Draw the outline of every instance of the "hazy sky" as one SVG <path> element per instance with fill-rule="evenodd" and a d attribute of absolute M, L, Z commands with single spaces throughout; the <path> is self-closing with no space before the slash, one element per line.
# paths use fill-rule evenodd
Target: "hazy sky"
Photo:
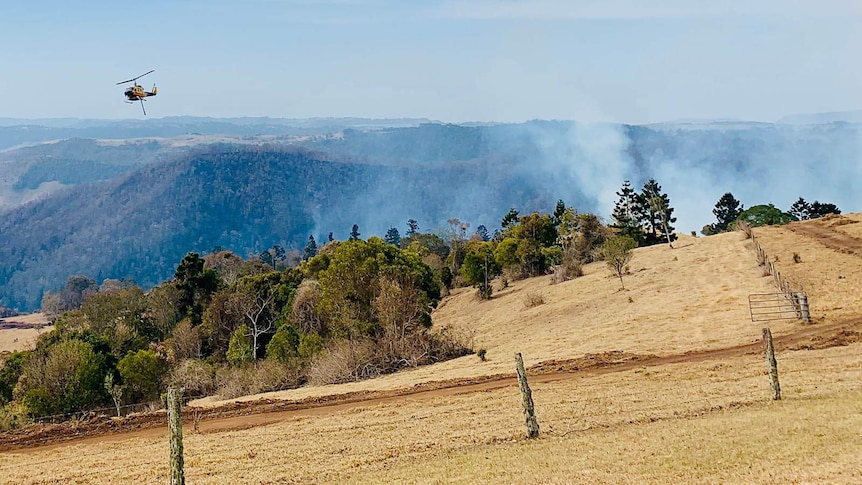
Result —
<path fill-rule="evenodd" d="M 536 118 L 616 121 L 638 123 L 690 118 L 732 118 L 772 121 L 787 114 L 862 109 L 862 0 L 733 0 L 721 1 L 679 0 L 474 0 L 185 0 L 105 1 L 30 0 L 5 2 L 0 17 L 0 117 L 69 117 L 108 118 L 141 117 L 139 107 L 122 103 L 122 87 L 113 84 L 153 68 L 157 71 L 140 82 L 148 89 L 156 81 L 161 94 L 147 104 L 150 116 L 264 116 L 298 118 L 321 116 L 421 117 L 454 122 L 473 120 L 519 121 Z"/>

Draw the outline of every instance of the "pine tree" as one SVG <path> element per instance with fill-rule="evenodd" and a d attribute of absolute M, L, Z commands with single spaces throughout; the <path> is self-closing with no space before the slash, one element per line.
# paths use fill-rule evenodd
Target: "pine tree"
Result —
<path fill-rule="evenodd" d="M 518 219 L 519 212 L 515 208 L 511 208 L 501 221 L 501 226 L 503 230 L 511 226 L 517 225 L 519 218 Z"/>
<path fill-rule="evenodd" d="M 307 261 L 317 255 L 318 248 L 314 236 L 310 235 L 307 243 L 304 250 L 303 260 Z"/>
<path fill-rule="evenodd" d="M 395 245 L 396 247 L 400 247 L 401 239 L 400 234 L 397 228 L 391 226 L 388 230 L 384 238 L 384 241 L 389 244 Z"/>
<path fill-rule="evenodd" d="M 349 240 L 354 241 L 358 240 L 361 234 L 359 231 L 359 226 L 355 223 L 352 227 L 350 235 Z"/>
<path fill-rule="evenodd" d="M 644 215 L 643 219 L 646 230 L 646 245 L 660 244 L 666 240 L 670 245 L 676 238 L 673 225 L 677 219 L 671 215 L 674 210 L 667 195 L 662 192 L 662 188 L 652 177 L 644 186 L 638 198 L 639 205 Z"/>
<path fill-rule="evenodd" d="M 615 205 L 612 215 L 614 222 L 611 227 L 617 229 L 620 235 L 628 236 L 641 245 L 644 241 L 644 233 L 640 221 L 643 216 L 643 212 L 639 203 L 637 193 L 631 188 L 630 181 L 625 180 L 620 191 L 616 193 L 620 198 Z"/>
<path fill-rule="evenodd" d="M 737 219 L 744 209 L 744 206 L 729 192 L 723 195 L 715 205 L 713 212 L 717 219 L 717 223 L 712 226 L 712 233 L 726 232 L 730 229 L 730 225 Z"/>
<path fill-rule="evenodd" d="M 841 214 L 841 212 L 835 204 L 829 203 L 821 203 L 816 200 L 810 206 L 810 219 L 820 218 L 829 214 Z"/>
<path fill-rule="evenodd" d="M 556 204 L 555 210 L 554 211 L 553 218 L 555 226 L 559 226 L 562 216 L 565 212 L 566 206 L 563 200 L 559 199 Z"/>
<path fill-rule="evenodd" d="M 488 242 L 491 238 L 491 237 L 485 225 L 479 225 L 477 228 L 476 233 L 482 240 Z"/>
<path fill-rule="evenodd" d="M 418 222 L 414 219 L 410 218 L 407 223 L 408 229 L 405 235 L 408 239 L 414 236 L 418 231 L 419 227 Z"/>
<path fill-rule="evenodd" d="M 790 208 L 789 213 L 795 217 L 799 220 L 806 220 L 810 218 L 811 214 L 811 205 L 801 197 L 797 201 L 792 204 Z"/>

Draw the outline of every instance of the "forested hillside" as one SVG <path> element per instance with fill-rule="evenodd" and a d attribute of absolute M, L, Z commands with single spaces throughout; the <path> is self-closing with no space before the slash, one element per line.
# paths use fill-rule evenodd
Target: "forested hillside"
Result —
<path fill-rule="evenodd" d="M 0 219 L 0 231 L 5 237 L 0 249 L 0 293 L 6 306 L 24 309 L 37 308 L 44 290 L 57 290 L 71 274 L 83 274 L 100 281 L 105 278 L 131 279 L 146 288 L 169 278 L 186 251 L 208 253 L 217 245 L 247 256 L 277 245 L 288 248 L 303 248 L 310 234 L 323 241 L 330 232 L 344 240 L 354 223 L 367 235 L 381 234 L 390 226 L 402 227 L 410 217 L 427 227 L 441 227 L 449 216 L 494 227 L 507 209 L 515 205 L 526 211 L 553 206 L 556 195 L 546 188 L 553 185 L 551 179 L 527 181 L 520 178 L 517 168 L 499 160 L 454 163 L 436 167 L 398 167 L 341 162 L 305 150 L 217 145 L 172 162 L 151 165 L 114 181 L 79 187 L 4 213 Z"/>
<path fill-rule="evenodd" d="M 82 274 L 96 279 L 129 277 L 145 288 L 164 280 L 187 251 L 209 252 L 218 245 L 246 257 L 275 246 L 301 251 L 310 235 L 324 243 L 330 233 L 344 239 L 355 223 L 363 236 L 382 235 L 392 226 L 404 230 L 407 219 L 416 219 L 424 231 L 442 231 L 451 217 L 494 231 L 508 209 L 551 211 L 559 198 L 582 212 L 594 212 L 608 221 L 622 181 L 629 180 L 636 189 L 654 177 L 673 199 L 678 230 L 687 233 L 712 222 L 712 204 L 728 191 L 748 205 L 768 202 L 785 209 L 800 197 L 834 203 L 847 212 L 862 206 L 857 182 L 862 176 L 860 124 L 838 122 L 819 125 L 789 125 L 762 123 L 673 123 L 647 126 L 593 125 L 564 121 L 534 121 L 518 124 L 461 125 L 421 123 L 417 120 L 215 120 L 182 118 L 98 125 L 85 123 L 53 128 L 19 126 L 0 128 L 36 136 L 60 136 L 65 131 L 111 137 L 220 131 L 236 137 L 237 143 L 177 147 L 166 141 L 133 143 L 74 140 L 5 152 L 4 184 L 25 191 L 48 184 L 78 185 L 0 214 L 0 305 L 26 310 L 36 308 L 44 291 L 60 289 L 69 275 Z"/>

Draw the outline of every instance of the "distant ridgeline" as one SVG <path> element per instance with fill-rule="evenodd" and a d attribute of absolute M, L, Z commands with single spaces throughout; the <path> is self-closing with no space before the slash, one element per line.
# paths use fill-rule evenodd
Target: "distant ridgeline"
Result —
<path fill-rule="evenodd" d="M 794 200 L 800 195 L 830 199 L 846 210 L 853 210 L 846 197 L 856 197 L 858 180 L 851 171 L 859 164 L 859 124 L 788 125 L 761 123 L 686 123 L 643 126 L 578 124 L 573 122 L 535 121 L 519 124 L 460 125 L 425 123 L 421 120 L 312 120 L 167 118 L 159 120 L 111 122 L 59 121 L 53 126 L 8 126 L 15 120 L 0 120 L 0 148 L 72 137 L 114 139 L 112 143 L 78 139 L 0 152 L 0 208 L 0 256 L 0 306 L 29 311 L 38 307 L 44 292 L 61 289 L 69 276 L 79 274 L 95 279 L 131 279 L 146 289 L 171 277 L 180 260 L 191 250 L 205 255 L 220 246 L 245 257 L 278 245 L 288 250 L 304 248 L 310 235 L 324 243 L 331 232 L 336 239 L 347 239 L 354 223 L 364 238 L 384 235 L 391 226 L 405 232 L 407 219 L 416 219 L 424 232 L 444 231 L 451 217 L 494 231 L 511 207 L 523 214 L 534 211 L 551 212 L 558 198 L 581 212 L 596 212 L 609 219 L 618 188 L 628 179 L 636 189 L 654 176 L 672 196 L 679 217 L 694 211 L 710 221 L 713 201 L 729 190 L 742 201 Z M 238 143 L 189 146 L 164 140 L 121 143 L 124 138 L 185 136 L 219 134 L 237 137 Z M 37 187 L 54 182 L 66 186 L 25 204 Z M 815 180 L 829 184 L 829 194 L 819 196 Z M 697 187 L 698 180 L 710 181 L 710 187 Z"/>

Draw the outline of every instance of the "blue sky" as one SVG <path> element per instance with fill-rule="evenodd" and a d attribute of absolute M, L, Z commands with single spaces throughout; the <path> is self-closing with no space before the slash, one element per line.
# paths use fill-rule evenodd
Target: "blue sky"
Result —
<path fill-rule="evenodd" d="M 855 0 L 762 0 L 710 2 L 692 0 L 474 1 L 425 0 L 407 1 L 375 0 L 153 0 L 140 2 L 31 0 L 7 2 L 0 17 L 0 117 L 139 118 L 139 108 L 122 103 L 122 88 L 113 83 L 155 68 L 156 72 L 141 80 L 147 89 L 156 81 L 161 94 L 147 103 L 150 116 L 264 116 L 298 118 L 322 116 L 423 117 L 445 121 L 518 121 L 545 118 L 642 123 L 689 118 L 729 118 L 771 121 L 788 114 L 862 109 L 862 2 Z"/>

